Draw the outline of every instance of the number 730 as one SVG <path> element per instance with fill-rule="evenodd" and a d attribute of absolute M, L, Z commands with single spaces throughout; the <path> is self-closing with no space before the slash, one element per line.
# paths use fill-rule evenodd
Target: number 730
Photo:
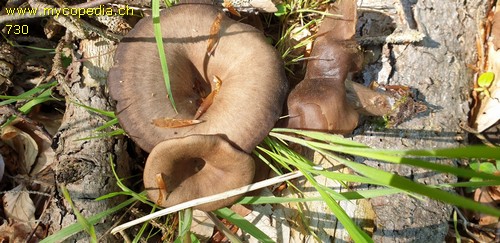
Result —
<path fill-rule="evenodd" d="M 18 34 L 16 35 L 23 34 L 28 34 L 28 25 L 14 25 L 9 24 L 5 25 L 7 29 L 7 34 L 10 34 L 12 30 L 13 35 L 14 34 Z"/>

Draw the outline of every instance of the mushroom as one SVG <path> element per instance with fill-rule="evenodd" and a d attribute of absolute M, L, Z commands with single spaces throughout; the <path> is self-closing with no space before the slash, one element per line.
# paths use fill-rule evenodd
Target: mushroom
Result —
<path fill-rule="evenodd" d="M 305 78 L 291 92 L 287 100 L 289 118 L 286 125 L 290 128 L 324 131 L 346 134 L 352 132 L 358 123 L 358 114 L 352 105 L 347 102 L 346 95 L 345 81 L 349 73 L 361 69 L 362 58 L 358 51 L 358 46 L 353 38 L 355 33 L 356 19 L 356 1 L 336 1 L 334 5 L 330 10 L 335 15 L 342 15 L 341 20 L 336 17 L 325 17 L 321 25 L 311 53 L 311 59 L 308 63 Z"/>
<path fill-rule="evenodd" d="M 178 113 L 173 108 L 168 98 L 153 32 L 153 25 L 150 16 L 140 20 L 117 47 L 114 67 L 109 71 L 108 83 L 110 94 L 117 103 L 117 116 L 121 125 L 132 139 L 145 151 L 150 152 L 144 171 L 144 183 L 150 198 L 165 207 L 189 200 L 220 192 L 250 183 L 253 179 L 255 166 L 249 154 L 263 139 L 278 120 L 287 91 L 287 83 L 282 61 L 275 49 L 267 43 L 265 37 L 253 27 L 231 20 L 211 5 L 191 4 L 182 4 L 164 10 L 160 18 L 173 96 Z M 193 119 L 200 102 L 216 86 L 211 80 L 217 76 L 222 82 L 212 103 L 198 119 L 204 121 L 196 125 L 173 128 L 157 127 L 151 121 L 160 118 Z M 212 54 L 207 56 L 207 44 L 213 35 L 210 31 L 212 23 L 220 17 L 220 27 L 216 44 Z M 208 211 L 231 204 L 236 198 L 205 205 L 198 208 Z M 169 195 L 161 195 L 163 189 Z"/>
<path fill-rule="evenodd" d="M 208 196 L 238 187 L 244 186 L 251 183 L 254 176 L 255 167 L 253 158 L 248 154 L 238 150 L 221 137 L 216 135 L 192 135 L 187 137 L 171 139 L 162 142 L 155 147 L 150 154 L 144 172 L 144 178 L 146 186 L 149 185 L 156 187 L 155 175 L 160 172 L 162 177 L 161 180 L 167 185 L 162 197 L 159 190 L 145 187 L 149 193 L 149 197 L 153 199 L 160 205 L 170 205 L 196 198 Z M 239 197 L 233 197 L 209 204 L 201 205 L 197 209 L 208 211 L 229 205 Z"/>

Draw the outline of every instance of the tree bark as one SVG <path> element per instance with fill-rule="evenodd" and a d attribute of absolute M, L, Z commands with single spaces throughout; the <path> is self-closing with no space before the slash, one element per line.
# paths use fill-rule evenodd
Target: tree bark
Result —
<path fill-rule="evenodd" d="M 47 211 L 45 220 L 50 227 L 51 234 L 69 225 L 77 222 L 72 209 L 62 195 L 60 185 L 66 186 L 77 210 L 86 217 L 102 212 L 117 205 L 122 198 L 117 197 L 95 202 L 95 198 L 120 190 L 116 184 L 116 179 L 112 172 L 110 158 L 115 165 L 118 175 L 122 177 L 128 174 L 129 160 L 126 149 L 126 143 L 123 137 L 108 137 L 93 139 L 84 139 L 96 136 L 95 129 L 102 125 L 109 119 L 86 109 L 76 103 L 107 111 L 114 111 L 114 104 L 110 101 L 105 85 L 109 68 L 113 65 L 113 51 L 116 45 L 108 40 L 100 38 L 81 40 L 78 51 L 71 48 L 60 48 L 74 59 L 69 69 L 70 75 L 65 75 L 70 79 L 60 82 L 66 93 L 66 109 L 62 123 L 56 138 L 58 140 L 56 152 L 57 157 L 55 170 L 56 186 L 56 194 Z M 94 227 L 101 243 L 113 239 L 108 233 L 113 223 L 112 217 L 107 217 Z M 84 231 L 66 240 L 70 242 L 88 242 L 89 236 Z"/>
<path fill-rule="evenodd" d="M 424 40 L 416 44 L 393 45 L 389 44 L 383 46 L 380 57 L 377 62 L 367 67 L 363 73 L 364 81 L 369 82 L 375 80 L 382 84 L 403 85 L 411 88 L 417 100 L 427 104 L 427 111 L 418 115 L 395 128 L 381 130 L 373 124 L 367 123 L 359 128 L 353 137 L 357 141 L 382 149 L 417 149 L 451 147 L 457 147 L 465 141 L 465 135 L 460 126 L 460 122 L 466 122 L 469 110 L 469 95 L 473 75 L 466 65 L 476 63 L 476 37 L 480 23 L 484 19 L 488 1 L 482 0 L 465 1 L 447 0 L 438 1 L 432 0 L 420 0 L 374 1 L 359 1 L 362 7 L 395 6 L 395 9 L 383 9 L 380 16 L 371 12 L 360 13 L 360 32 L 382 32 L 388 27 L 384 18 L 389 17 L 394 21 L 396 30 L 416 29 L 426 34 Z M 369 201 L 374 213 L 373 224 L 375 228 L 372 238 L 376 242 L 442 242 L 448 230 L 448 222 L 452 207 L 432 200 L 420 200 L 403 195 L 376 198 Z M 449 183 L 457 179 L 447 175 L 430 173 L 426 170 L 383 163 L 357 158 L 357 161 L 407 177 L 424 184 Z M 435 163 L 453 164 L 458 161 L 444 160 Z M 366 218 L 360 215 L 355 218 Z"/>

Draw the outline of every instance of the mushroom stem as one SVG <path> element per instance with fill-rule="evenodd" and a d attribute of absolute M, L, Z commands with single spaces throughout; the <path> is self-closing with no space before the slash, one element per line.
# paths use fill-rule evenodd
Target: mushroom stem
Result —
<path fill-rule="evenodd" d="M 354 82 L 350 80 L 345 80 L 346 92 L 346 97 L 349 104 L 352 104 L 354 109 L 360 114 L 368 116 L 382 116 L 390 114 L 395 107 L 396 99 L 386 93 L 377 92 L 361 84 Z"/>
<path fill-rule="evenodd" d="M 342 18 L 326 17 L 319 29 L 318 37 L 314 42 L 310 60 L 307 65 L 305 77 L 291 92 L 288 98 L 288 110 L 289 118 L 285 126 L 292 128 L 334 132 L 344 134 L 351 133 L 358 124 L 358 114 L 351 104 L 347 103 L 345 81 L 349 73 L 360 69 L 362 61 L 357 44 L 354 39 L 356 20 L 356 1 L 336 1 L 329 11 L 336 15 L 342 15 Z"/>

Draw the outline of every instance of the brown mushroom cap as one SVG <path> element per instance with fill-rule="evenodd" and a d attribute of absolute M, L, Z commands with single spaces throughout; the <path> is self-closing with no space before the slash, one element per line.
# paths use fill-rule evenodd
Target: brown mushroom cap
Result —
<path fill-rule="evenodd" d="M 173 95 L 179 114 L 175 113 L 168 99 L 153 32 L 153 26 L 151 18 L 146 17 L 139 22 L 121 42 L 117 49 L 115 57 L 115 65 L 109 73 L 108 81 L 111 97 L 117 101 L 117 115 L 121 125 L 133 140 L 145 151 L 151 151 L 155 145 L 167 139 L 187 136 L 193 134 L 218 134 L 223 136 L 235 146 L 246 152 L 250 152 L 268 133 L 280 116 L 287 89 L 287 83 L 282 61 L 275 49 L 267 43 L 265 37 L 253 27 L 239 23 L 223 16 L 221 21 L 218 42 L 213 56 L 206 55 L 211 26 L 220 11 L 209 5 L 199 5 L 185 4 L 166 9 L 161 15 L 161 23 Z M 194 89 L 204 89 L 208 94 L 213 87 L 212 76 L 218 76 L 222 81 L 220 91 L 211 106 L 199 119 L 205 122 L 196 125 L 178 128 L 161 128 L 151 124 L 152 119 L 163 118 L 192 119 L 198 107 L 197 103 L 203 97 Z"/>
<path fill-rule="evenodd" d="M 166 207 L 190 200 L 215 194 L 250 184 L 254 176 L 255 165 L 251 156 L 233 147 L 225 140 L 219 136 L 211 135 L 194 135 L 186 137 L 167 140 L 157 145 L 151 152 L 147 160 L 144 172 L 144 184 L 150 198 L 161 206 Z M 233 197 L 207 204 L 201 205 L 195 208 L 205 211 L 211 211 L 232 204 L 239 196 Z M 156 174 L 161 174 L 168 194 L 158 200 L 160 195 L 156 178 Z"/>
<path fill-rule="evenodd" d="M 290 93 L 287 104 L 289 117 L 286 126 L 290 128 L 324 131 L 346 134 L 352 132 L 358 123 L 358 114 L 347 101 L 346 96 L 345 81 L 349 73 L 360 68 L 362 60 L 353 37 L 355 33 L 356 13 L 356 1 L 337 1 L 330 10 L 335 9 L 333 13 L 342 15 L 341 19 L 334 17 L 327 17 L 322 23 L 317 38 L 314 43 L 310 61 L 308 62 L 305 77 Z"/>
<path fill-rule="evenodd" d="M 211 5 L 201 5 L 185 4 L 166 9 L 160 17 L 172 91 L 178 113 L 173 108 L 168 99 L 153 31 L 152 18 L 143 18 L 119 44 L 115 56 L 115 66 L 109 71 L 108 84 L 111 96 L 117 101 L 117 116 L 121 125 L 128 134 L 141 148 L 150 153 L 144 170 L 144 183 L 150 198 L 164 207 L 189 200 L 218 193 L 251 183 L 255 169 L 254 161 L 248 153 L 267 135 L 279 117 L 287 90 L 287 83 L 282 61 L 275 49 L 267 43 L 265 37 L 253 27 L 231 20 Z M 205 121 L 196 125 L 174 128 L 156 127 L 151 121 L 163 118 L 192 119 L 198 109 L 200 100 L 217 86 L 212 81 L 214 75 L 223 81 L 217 94 L 209 108 L 198 119 Z M 217 17 L 222 15 L 214 55 L 207 55 L 212 26 Z M 239 197 L 233 197 L 198 207 L 202 210 L 213 210 L 231 203 Z M 163 194 L 163 183 L 169 197 L 159 198 Z"/>

